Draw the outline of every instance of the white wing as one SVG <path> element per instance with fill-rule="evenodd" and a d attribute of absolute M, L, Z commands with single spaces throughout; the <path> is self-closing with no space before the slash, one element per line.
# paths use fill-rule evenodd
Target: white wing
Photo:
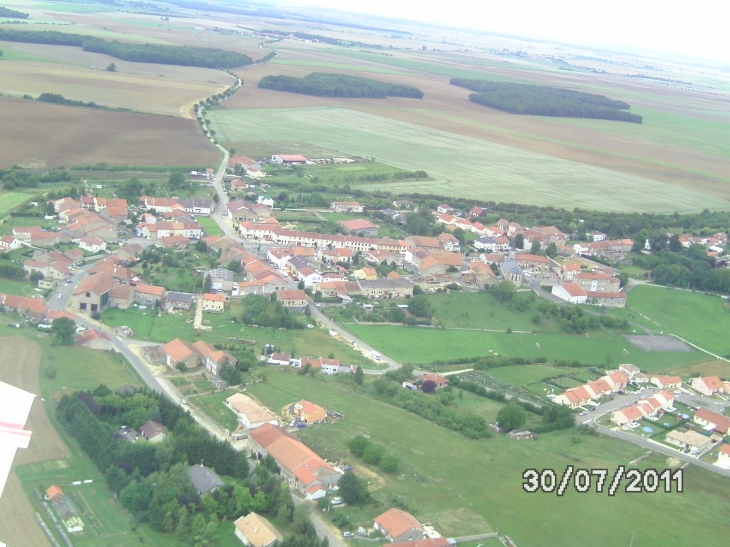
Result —
<path fill-rule="evenodd" d="M 16 452 L 20 448 L 28 448 L 31 432 L 24 429 L 35 395 L 0 381 L 0 494 L 1 496 Z"/>

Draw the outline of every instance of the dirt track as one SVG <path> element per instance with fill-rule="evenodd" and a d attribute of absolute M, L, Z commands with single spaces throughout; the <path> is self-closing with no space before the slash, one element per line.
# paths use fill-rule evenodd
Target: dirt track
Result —
<path fill-rule="evenodd" d="M 36 547 L 50 545 L 35 518 L 34 511 L 27 499 L 16 474 L 11 472 L 0 502 L 0 540 L 13 547 Z M 0 341 L 0 380 L 35 393 L 39 393 L 39 368 L 41 356 L 41 348 L 32 340 L 22 337 L 2 337 Z M 26 428 L 33 432 L 29 448 L 18 452 L 14 461 L 14 467 L 40 461 L 61 459 L 69 456 L 68 450 L 52 426 L 40 401 L 35 401 Z"/>

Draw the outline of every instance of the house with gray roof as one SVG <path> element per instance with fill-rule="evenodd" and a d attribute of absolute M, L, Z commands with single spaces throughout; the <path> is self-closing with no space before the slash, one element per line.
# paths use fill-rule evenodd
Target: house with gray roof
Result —
<path fill-rule="evenodd" d="M 515 260 L 510 259 L 500 263 L 500 270 L 505 280 L 511 281 L 518 286 L 522 284 L 524 279 L 524 274 L 523 270 Z"/>
<path fill-rule="evenodd" d="M 189 467 L 189 475 L 192 485 L 201 495 L 206 493 L 211 492 L 224 485 L 223 481 L 213 470 L 202 465 L 197 464 Z"/>

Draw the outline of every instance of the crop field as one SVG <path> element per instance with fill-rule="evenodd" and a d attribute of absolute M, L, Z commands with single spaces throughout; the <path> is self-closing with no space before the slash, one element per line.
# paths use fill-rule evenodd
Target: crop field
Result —
<path fill-rule="evenodd" d="M 93 165 L 105 161 L 111 165 L 214 165 L 220 156 L 210 143 L 202 136 L 195 121 L 166 116 L 132 113 L 102 111 L 86 108 L 69 107 L 19 99 L 0 97 L 0 124 L 4 129 L 0 135 L 0 168 L 8 168 L 14 165 L 31 165 L 39 168 L 78 165 Z"/>
<path fill-rule="evenodd" d="M 32 197 L 28 194 L 17 192 L 0 192 L 0 218 L 4 217 L 10 210 L 27 201 Z"/>
<path fill-rule="evenodd" d="M 347 328 L 357 336 L 395 360 L 406 363 L 423 364 L 436 361 L 489 355 L 490 350 L 499 355 L 529 358 L 544 357 L 551 361 L 555 359 L 577 360 L 583 363 L 595 365 L 605 365 L 606 355 L 611 355 L 613 363 L 632 362 L 644 370 L 661 371 L 673 366 L 684 365 L 706 360 L 707 355 L 700 352 L 650 352 L 637 349 L 619 335 L 601 331 L 584 335 L 550 334 L 528 334 L 414 327 L 357 325 L 348 324 Z"/>
<path fill-rule="evenodd" d="M 435 425 L 413 414 L 376 401 L 335 379 L 313 379 L 279 371 L 271 368 L 266 382 L 249 387 L 250 392 L 272 409 L 304 397 L 326 408 L 337 410 L 346 416 L 342 422 L 305 428 L 297 434 L 325 458 L 332 460 L 344 457 L 360 471 L 359 463 L 350 457 L 344 444 L 357 434 L 364 434 L 401 457 L 405 470 L 399 478 L 376 474 L 373 496 L 383 505 L 351 511 L 364 520 L 392 505 L 395 498 L 422 522 L 430 522 L 445 536 L 456 536 L 496 529 L 512 538 L 517 545 L 578 547 L 584 545 L 588 536 L 593 547 L 606 547 L 630 543 L 636 521 L 643 524 L 633 543 L 634 547 L 662 547 L 688 544 L 723 545 L 723 515 L 730 511 L 730 502 L 726 495 L 728 479 L 691 467 L 685 471 L 686 489 L 685 494 L 626 495 L 621 489 L 615 498 L 597 494 L 578 495 L 571 488 L 563 498 L 548 494 L 525 494 L 521 487 L 523 470 L 527 468 L 563 470 L 568 465 L 614 469 L 641 455 L 644 449 L 603 437 L 578 436 L 576 444 L 569 440 L 577 433 L 570 431 L 541 435 L 538 441 L 516 441 L 500 436 L 480 441 L 471 440 Z M 666 460 L 655 457 L 641 463 L 653 467 L 666 467 Z M 686 524 L 703 518 L 708 525 L 697 528 Z M 709 510 L 716 518 L 702 516 Z M 368 479 L 373 480 L 373 473 L 368 471 Z M 626 513 L 634 516 L 627 522 Z"/>
<path fill-rule="evenodd" d="M 679 336 L 709 351 L 726 358 L 730 355 L 730 306 L 718 296 L 708 295 L 678 290 L 669 290 L 661 287 L 639 286 L 629 292 L 627 306 L 636 311 L 641 313 L 660 324 L 665 331 Z"/>
<path fill-rule="evenodd" d="M 665 183 L 550 157 L 510 147 L 345 109 L 333 108 L 303 108 L 247 111 L 212 111 L 210 116 L 220 141 L 244 151 L 248 142 L 267 142 L 276 150 L 285 142 L 309 143 L 341 153 L 375 157 L 381 162 L 405 169 L 427 171 L 433 180 L 378 183 L 366 183 L 369 189 L 383 188 L 393 192 L 416 192 L 469 197 L 477 199 L 606 210 L 665 212 L 682 211 L 698 211 L 704 208 L 730 209 L 730 201 L 688 191 Z"/>
<path fill-rule="evenodd" d="M 233 78 L 221 72 L 210 69 L 126 62 L 103 54 L 87 52 L 75 47 L 34 44 L 11 43 L 12 49 L 20 54 L 45 58 L 47 63 L 25 59 L 20 62 L 2 62 L 3 77 L 0 81 L 0 94 L 20 96 L 27 94 L 36 96 L 44 92 L 58 93 L 69 99 L 88 101 L 114 108 L 126 108 L 139 111 L 189 117 L 192 104 L 211 95 L 222 92 L 233 82 Z M 116 65 L 116 72 L 109 72 L 104 69 L 112 62 Z M 7 43 L 0 41 L 0 49 L 5 49 Z"/>

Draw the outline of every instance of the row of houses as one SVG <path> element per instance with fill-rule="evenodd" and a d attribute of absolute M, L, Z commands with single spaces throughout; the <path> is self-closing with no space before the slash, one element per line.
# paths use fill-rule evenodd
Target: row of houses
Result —
<path fill-rule="evenodd" d="M 304 368 L 308 366 L 316 369 L 327 375 L 334 375 L 342 373 L 354 373 L 354 366 L 342 364 L 340 360 L 319 357 L 315 358 L 311 357 L 306 357 L 296 358 L 287 353 L 278 352 L 274 352 L 267 359 L 267 364 L 286 366 L 291 366 L 297 368 Z"/>
<path fill-rule="evenodd" d="M 627 385 L 629 381 L 629 376 L 624 372 L 619 370 L 611 372 L 596 380 L 580 386 L 566 390 L 553 398 L 554 403 L 566 405 L 572 408 L 578 407 L 607 395 L 623 390 Z"/>
<path fill-rule="evenodd" d="M 216 377 L 224 366 L 235 366 L 238 360 L 228 351 L 215 349 L 203 340 L 199 340 L 191 344 L 177 338 L 161 346 L 146 346 L 144 350 L 145 358 L 152 364 L 164 364 L 172 369 L 204 367 Z"/>

